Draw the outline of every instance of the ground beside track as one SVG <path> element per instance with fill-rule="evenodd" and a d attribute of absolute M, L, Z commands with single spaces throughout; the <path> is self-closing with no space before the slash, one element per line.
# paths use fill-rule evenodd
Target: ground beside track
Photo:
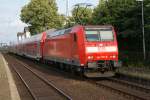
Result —
<path fill-rule="evenodd" d="M 150 67 L 149 66 L 145 67 L 128 67 L 124 66 L 118 70 L 117 74 L 120 78 L 124 79 L 123 78 L 126 80 L 134 82 L 139 84 L 146 85 L 150 87 Z"/>
<path fill-rule="evenodd" d="M 19 60 L 26 64 L 39 74 L 44 75 L 42 76 L 49 80 L 53 82 L 53 84 L 54 84 L 59 88 L 60 88 L 68 94 L 74 99 L 72 100 L 125 100 L 127 99 L 120 96 L 119 95 L 106 90 L 97 86 L 86 82 L 87 81 L 75 79 L 61 73 L 59 73 L 53 70 L 48 70 L 42 67 L 46 67 L 44 65 L 38 64 L 33 63 L 33 61 L 30 61 L 25 59 L 21 59 Z M 5 54 L 6 61 L 8 59 Z"/>
<path fill-rule="evenodd" d="M 27 96 L 27 92 L 28 94 L 29 92 L 32 97 L 31 99 L 36 100 L 67 100 L 61 96 L 63 95 L 58 94 L 56 91 L 54 91 L 50 85 L 47 85 L 47 82 L 45 82 L 42 80 L 36 75 L 31 71 L 27 69 L 24 65 L 25 64 L 22 64 L 17 60 L 12 57 L 8 56 L 7 55 L 7 59 L 9 67 L 13 69 L 16 74 L 17 72 L 17 76 L 19 76 L 20 80 L 17 81 L 22 81 L 24 85 L 25 85 L 28 90 L 29 91 L 20 91 L 21 93 L 19 94 L 26 94 Z M 22 97 L 26 100 L 28 100 L 28 98 L 24 98 L 24 96 Z"/>
<path fill-rule="evenodd" d="M 120 73 L 132 76 L 134 76 L 147 79 L 150 80 L 150 67 L 149 66 L 145 67 L 135 67 L 137 66 L 133 67 L 129 67 L 123 66 L 123 67 L 119 69 L 119 71 Z"/>
<path fill-rule="evenodd" d="M 9 67 L 12 73 L 15 83 L 17 87 L 18 92 L 21 99 L 22 100 L 33 100 L 33 98 L 32 97 L 23 83 L 20 79 L 20 77 L 16 74 L 18 73 L 14 73 L 16 72 L 10 67 Z"/>
<path fill-rule="evenodd" d="M 1 54 L 0 52 L 0 100 L 20 100 L 20 96 L 19 95 L 15 84 L 13 80 L 12 75 L 7 65 L 7 63 Z"/>

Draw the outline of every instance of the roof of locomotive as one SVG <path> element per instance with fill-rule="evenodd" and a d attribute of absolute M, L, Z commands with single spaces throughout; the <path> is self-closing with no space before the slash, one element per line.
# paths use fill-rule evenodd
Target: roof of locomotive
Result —
<path fill-rule="evenodd" d="M 65 29 L 56 30 L 56 29 L 52 31 L 46 31 L 47 35 L 47 39 L 48 38 L 60 35 L 65 34 L 71 32 L 74 27 L 82 27 L 86 29 L 89 28 L 91 29 L 92 27 L 92 29 L 97 28 L 95 29 L 100 28 L 111 28 L 114 26 L 110 25 L 85 25 L 87 26 L 79 25 L 75 25 L 75 26 Z"/>
<path fill-rule="evenodd" d="M 91 28 L 89 29 L 93 28 L 92 29 L 105 28 L 113 28 L 113 26 L 111 25 L 85 25 L 87 26 L 82 26 L 86 29 Z"/>

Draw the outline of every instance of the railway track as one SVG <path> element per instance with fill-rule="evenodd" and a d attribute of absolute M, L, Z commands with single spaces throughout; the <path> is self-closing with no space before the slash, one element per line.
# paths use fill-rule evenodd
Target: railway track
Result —
<path fill-rule="evenodd" d="M 131 82 L 128 81 L 115 78 L 106 78 L 110 81 L 115 82 L 123 85 L 127 87 L 129 87 L 136 90 L 150 94 L 150 87 L 143 85 Z"/>
<path fill-rule="evenodd" d="M 122 80 L 115 78 L 106 78 L 102 80 L 96 79 L 97 80 L 85 79 L 85 81 L 89 82 L 105 89 L 113 92 L 114 93 L 121 95 L 123 97 L 127 98 L 127 100 L 150 100 L 150 88 L 142 85 L 137 84 L 127 81 Z M 27 67 L 26 69 L 30 70 L 30 68 L 28 68 L 28 67 L 29 66 L 24 63 L 19 61 L 18 63 L 23 64 L 24 67 Z M 72 99 L 68 96 L 66 96 L 70 98 L 64 98 L 66 99 L 70 99 L 68 100 Z M 31 66 L 33 65 L 28 65 Z M 65 71 L 64 73 L 66 74 Z M 31 70 L 32 72 L 32 69 Z"/>
<path fill-rule="evenodd" d="M 122 80 L 121 80 L 114 78 L 108 78 L 103 80 L 99 80 L 93 81 L 94 80 L 90 81 L 92 80 L 89 81 L 93 84 L 97 84 L 95 85 L 102 87 L 106 89 L 108 89 L 113 92 L 115 92 L 123 96 L 124 96 L 129 99 L 138 100 L 150 100 L 150 89 L 149 87 L 145 87 L 137 84 Z"/>
<path fill-rule="evenodd" d="M 72 98 L 60 89 L 56 87 L 53 83 L 46 79 L 41 75 L 38 74 L 30 68 L 25 64 L 22 62 L 16 59 L 11 60 L 16 63 L 11 63 L 10 65 L 14 70 L 20 78 L 27 88 L 34 100 L 42 100 L 40 99 L 49 100 L 72 100 Z"/>
<path fill-rule="evenodd" d="M 144 86 L 146 86 L 150 87 L 150 80 L 138 77 L 124 74 L 120 73 L 116 73 L 117 78 L 116 76 L 116 78 L 121 79 L 135 83 L 140 84 Z"/>

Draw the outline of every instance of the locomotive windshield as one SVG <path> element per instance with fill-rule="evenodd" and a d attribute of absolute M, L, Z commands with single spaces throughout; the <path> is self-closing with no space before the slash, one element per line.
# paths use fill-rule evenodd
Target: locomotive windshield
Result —
<path fill-rule="evenodd" d="M 113 33 L 112 29 L 86 29 L 85 34 L 86 32 L 86 37 L 87 41 L 113 41 L 114 39 Z"/>

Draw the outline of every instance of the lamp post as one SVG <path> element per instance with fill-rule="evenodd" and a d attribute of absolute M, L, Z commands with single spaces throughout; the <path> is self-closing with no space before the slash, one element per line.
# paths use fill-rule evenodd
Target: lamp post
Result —
<path fill-rule="evenodd" d="M 65 17 L 64 25 L 67 25 L 68 23 L 69 10 L 69 0 L 64 1 L 67 3 L 65 4 L 66 6 L 65 10 L 66 8 Z"/>
<path fill-rule="evenodd" d="M 145 36 L 144 23 L 144 11 L 143 2 L 145 1 L 141 0 L 137 0 L 135 1 L 140 1 L 142 6 L 142 27 L 143 39 L 143 53 L 144 61 L 146 59 L 146 55 L 145 42 Z"/>

